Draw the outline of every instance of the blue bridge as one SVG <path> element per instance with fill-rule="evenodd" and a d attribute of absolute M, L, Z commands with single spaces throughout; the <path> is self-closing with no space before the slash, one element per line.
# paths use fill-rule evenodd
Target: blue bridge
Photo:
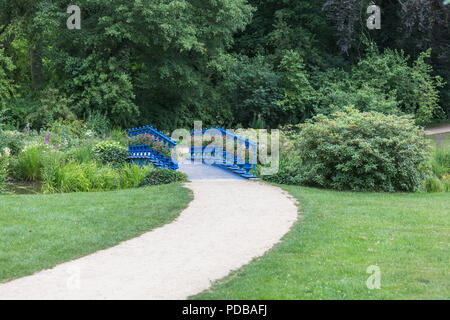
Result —
<path fill-rule="evenodd" d="M 256 178 L 257 143 L 241 137 L 229 131 L 222 128 L 215 128 L 193 131 L 191 131 L 190 141 L 187 141 L 188 158 L 191 164 L 204 164 L 214 166 L 226 170 L 243 178 L 249 179 Z M 174 170 L 180 169 L 177 159 L 177 142 L 168 137 L 161 132 L 150 126 L 128 129 L 129 149 L 128 154 L 130 162 L 143 166 L 151 163 L 156 167 Z M 188 168 L 186 173 L 193 172 L 198 172 L 198 169 L 194 170 Z M 206 175 L 211 174 L 212 170 L 204 170 Z M 183 171 L 190 165 L 188 164 L 183 164 Z"/>
<path fill-rule="evenodd" d="M 177 143 L 173 140 L 157 130 L 150 126 L 128 129 L 128 157 L 130 162 L 141 165 L 147 165 L 151 163 L 155 166 L 161 168 L 165 168 L 174 170 L 178 169 L 178 165 L 176 162 L 176 149 Z"/>

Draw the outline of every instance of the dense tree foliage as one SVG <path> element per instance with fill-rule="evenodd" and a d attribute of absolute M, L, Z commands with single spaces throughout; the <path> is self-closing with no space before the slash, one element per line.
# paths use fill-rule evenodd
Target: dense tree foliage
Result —
<path fill-rule="evenodd" d="M 377 111 L 390 114 L 414 114 L 419 124 L 428 124 L 432 119 L 450 117 L 450 67 L 450 7 L 439 0 L 384 0 L 372 1 L 382 8 L 382 26 L 380 30 L 367 30 L 366 25 L 368 0 L 140 0 L 133 1 L 125 0 L 0 0 L 0 115 L 7 126 L 23 128 L 27 123 L 34 127 L 41 127 L 57 119 L 85 119 L 93 114 L 102 114 L 112 125 L 125 126 L 150 123 L 163 129 L 191 127 L 193 120 L 200 119 L 207 125 L 234 125 L 268 127 L 301 122 L 319 113 L 328 114 L 349 105 L 364 111 Z M 81 9 L 81 30 L 70 30 L 66 27 L 67 7 L 76 3 Z"/>

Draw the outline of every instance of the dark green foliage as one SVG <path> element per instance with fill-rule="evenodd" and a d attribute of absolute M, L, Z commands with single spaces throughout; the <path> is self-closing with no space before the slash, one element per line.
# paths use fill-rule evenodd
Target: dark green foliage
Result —
<path fill-rule="evenodd" d="M 374 111 L 386 114 L 410 114 L 414 115 L 418 124 L 426 125 L 430 123 L 434 115 L 442 109 L 438 106 L 439 96 L 439 89 L 442 85 L 442 79 L 438 76 L 433 76 L 433 70 L 424 60 L 430 56 L 430 51 L 421 54 L 411 65 L 408 58 L 402 51 L 387 50 L 381 54 L 372 42 L 365 57 L 354 66 L 351 73 L 332 69 L 320 75 L 316 75 L 315 81 L 317 88 L 317 113 L 329 114 L 341 110 L 344 106 L 351 105 L 361 111 Z"/>
<path fill-rule="evenodd" d="M 9 165 L 8 160 L 8 156 L 4 154 L 2 153 L 4 153 L 0 147 L 0 194 L 4 192 L 6 187 L 6 181 L 8 177 L 8 167 Z"/>
<path fill-rule="evenodd" d="M 314 121 L 306 124 L 300 133 L 299 146 L 302 160 L 303 174 L 303 181 L 309 184 L 338 189 L 385 191 L 416 191 L 420 189 L 424 180 L 428 174 L 427 161 L 430 155 L 428 145 L 424 138 L 424 132 L 413 124 L 409 117 L 385 116 L 379 113 L 361 113 L 348 107 L 344 112 L 335 113 L 331 118 L 317 116 Z"/>
<path fill-rule="evenodd" d="M 175 182 L 182 182 L 187 181 L 187 175 L 181 172 L 168 169 L 155 169 L 149 173 L 141 183 L 140 187 L 151 185 L 156 185 L 167 184 Z"/>
<path fill-rule="evenodd" d="M 289 126 L 290 127 L 284 127 L 282 131 L 283 133 L 280 137 L 280 155 L 278 172 L 272 175 L 262 176 L 263 180 L 281 184 L 297 185 L 301 183 L 302 174 L 301 157 L 297 139 L 293 138 L 298 134 L 298 128 Z M 270 153 L 269 149 L 267 153 Z"/>
<path fill-rule="evenodd" d="M 109 164 L 115 166 L 121 166 L 127 161 L 128 155 L 128 149 L 117 142 L 113 141 L 102 141 L 95 145 L 93 149 L 96 156 L 103 164 Z"/>
<path fill-rule="evenodd" d="M 50 88 L 43 91 L 41 101 L 40 107 L 35 110 L 31 113 L 25 118 L 26 122 L 31 124 L 35 128 L 41 128 L 49 126 L 54 122 L 58 120 L 67 120 L 69 121 L 76 120 L 76 117 L 72 110 L 72 100 L 68 99 L 61 95 L 57 89 L 52 89 Z"/>
<path fill-rule="evenodd" d="M 376 111 L 388 114 L 414 114 L 419 124 L 426 125 L 434 118 L 442 119 L 450 115 L 450 83 L 449 10 L 441 1 L 413 0 L 374 1 L 382 10 L 382 29 L 369 31 L 366 26 L 368 0 L 295 0 L 176 0 L 128 1 L 80 0 L 76 3 L 81 9 L 81 30 L 68 30 L 66 26 L 68 0 L 0 0 L 0 113 L 4 128 L 21 129 L 29 123 L 32 129 L 40 129 L 59 119 L 67 120 L 84 119 L 89 129 L 98 134 L 106 134 L 111 126 L 123 128 L 147 124 L 166 130 L 192 126 L 193 120 L 202 120 L 205 127 L 219 126 L 270 127 L 301 122 L 319 113 L 329 114 L 349 104 L 362 111 Z"/>
<path fill-rule="evenodd" d="M 303 58 L 297 51 L 287 51 L 280 64 L 280 66 L 282 73 L 282 84 L 284 95 L 283 99 L 278 102 L 283 112 L 286 116 L 284 123 L 297 123 L 311 117 L 314 111 L 313 107 L 315 102 L 317 99 L 316 93 L 310 84 L 308 72 L 306 70 Z"/>
<path fill-rule="evenodd" d="M 231 57 L 226 62 L 226 68 L 221 85 L 221 89 L 228 102 L 233 107 L 234 122 L 247 127 L 258 118 L 262 120 L 265 124 L 273 127 L 279 124 L 282 117 L 282 111 L 277 103 L 282 97 L 279 87 L 279 75 L 275 72 L 270 64 L 262 57 L 249 58 L 245 56 L 237 56 Z"/>
<path fill-rule="evenodd" d="M 3 121 L 4 125 L 3 128 L 12 130 L 17 129 L 21 129 L 27 127 L 27 117 L 41 107 L 41 101 L 32 95 L 27 95 L 23 92 L 21 92 L 21 96 L 16 96 L 12 99 L 9 100 L 7 106 L 0 113 L 0 117 L 4 116 Z"/>
<path fill-rule="evenodd" d="M 104 135 L 110 132 L 111 124 L 107 116 L 104 115 L 97 111 L 92 111 L 94 112 L 89 112 L 89 113 L 85 121 L 86 125 L 87 128 L 95 133 L 100 135 Z"/>
<path fill-rule="evenodd" d="M 15 67 L 11 59 L 5 55 L 4 49 L 0 48 L 0 111 L 2 111 L 6 106 L 9 99 L 14 95 L 16 88 L 12 80 L 11 81 L 10 73 L 14 72 Z M 0 25 L 1 28 L 1 22 Z"/>
<path fill-rule="evenodd" d="M 442 78 L 433 76 L 433 70 L 431 66 L 425 62 L 425 59 L 430 58 L 431 50 L 421 53 L 416 60 L 410 66 L 408 63 L 409 58 L 401 51 L 395 51 L 387 49 L 383 54 L 380 54 L 372 42 L 369 47 L 366 57 L 359 62 L 353 69 L 353 80 L 360 86 L 366 86 L 377 90 L 383 95 L 387 97 L 393 97 L 397 101 L 400 110 L 408 114 L 414 114 L 418 124 L 429 124 L 431 121 L 436 111 L 440 109 L 438 104 L 439 100 L 439 93 L 438 89 L 442 86 Z M 382 110 L 375 110 L 388 113 Z"/>
<path fill-rule="evenodd" d="M 11 155 L 16 156 L 23 149 L 24 145 L 24 135 L 18 132 L 8 131 L 1 131 L 0 129 L 0 152 L 5 148 L 9 149 Z"/>
<path fill-rule="evenodd" d="M 337 112 L 328 118 L 322 115 L 315 117 L 313 122 L 309 122 L 301 126 L 301 130 L 294 140 L 298 148 L 299 162 L 296 166 L 297 170 L 292 173 L 289 168 L 280 168 L 281 176 L 286 172 L 290 172 L 290 176 L 297 178 L 290 183 L 299 183 L 341 190 L 370 191 L 416 191 L 421 189 L 425 180 L 430 173 L 428 162 L 430 155 L 429 146 L 425 139 L 423 130 L 415 126 L 413 122 L 409 117 L 387 116 L 375 112 L 361 113 L 354 109 L 346 108 L 344 112 Z M 284 157 L 291 157 L 287 153 Z"/>
<path fill-rule="evenodd" d="M 5 78 L 0 70 L 0 81 L 7 80 L 8 87 L 0 85 L 0 104 L 11 95 L 12 79 L 24 83 L 31 80 L 33 87 L 37 90 L 47 87 L 58 89 L 61 101 L 70 101 L 70 111 L 79 118 L 84 118 L 94 110 L 106 116 L 113 125 L 126 126 L 145 121 L 162 128 L 173 128 L 190 123 L 196 117 L 205 117 L 210 123 L 227 121 L 227 115 L 214 114 L 216 105 L 221 100 L 214 87 L 213 77 L 209 73 L 209 64 L 232 45 L 234 32 L 243 29 L 250 20 L 252 9 L 245 0 L 143 1 L 114 0 L 106 3 L 102 0 L 81 0 L 76 3 L 82 10 L 81 30 L 68 30 L 66 26 L 67 15 L 66 10 L 70 2 L 66 0 L 44 1 L 19 1 L 13 6 L 10 1 L 0 0 L 0 43 L 5 43 L 8 48 L 4 51 L 20 63 L 17 75 Z M 45 106 L 31 119 L 36 126 L 42 125 L 35 122 L 44 114 L 43 121 L 59 115 L 48 114 L 49 110 Z M 11 59 L 5 57 L 0 53 L 0 66 L 4 62 L 9 65 L 7 72 L 12 70 Z M 64 118 L 68 115 L 63 105 L 53 104 Z M 25 73 L 31 69 L 31 77 Z"/>

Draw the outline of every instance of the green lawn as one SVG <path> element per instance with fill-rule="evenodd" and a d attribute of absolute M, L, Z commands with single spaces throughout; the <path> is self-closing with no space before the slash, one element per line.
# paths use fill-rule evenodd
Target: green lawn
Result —
<path fill-rule="evenodd" d="M 449 227 L 450 209 L 450 194 L 389 194 L 336 192 L 303 187 L 284 186 L 284 188 L 301 201 L 301 214 L 299 220 L 281 243 L 264 256 L 215 284 L 211 290 L 191 298 L 198 299 L 450 299 L 450 293 L 450 231 Z M 366 280 L 370 275 L 365 270 L 371 265 L 378 265 L 381 271 L 381 289 L 369 290 L 366 286 Z"/>
<path fill-rule="evenodd" d="M 171 184 L 145 188 L 99 193 L 81 193 L 46 195 L 15 195 L 0 196 L 0 283 L 19 277 L 31 274 L 36 271 L 52 267 L 59 263 L 86 255 L 115 245 L 122 241 L 138 236 L 144 232 L 166 224 L 176 218 L 181 210 L 193 199 L 190 191 L 179 184 Z"/>

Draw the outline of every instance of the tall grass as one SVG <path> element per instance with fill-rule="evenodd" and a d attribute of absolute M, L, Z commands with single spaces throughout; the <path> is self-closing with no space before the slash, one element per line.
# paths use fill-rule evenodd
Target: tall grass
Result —
<path fill-rule="evenodd" d="M 444 176 L 445 175 L 450 173 L 450 148 L 436 148 L 433 152 L 432 157 L 431 164 L 433 172 L 436 176 L 440 178 Z"/>
<path fill-rule="evenodd" d="M 437 147 L 433 151 L 431 161 L 430 163 L 433 171 L 433 176 L 428 178 L 425 183 L 424 187 L 425 191 L 430 192 L 450 192 L 450 149 L 448 148 Z"/>
<path fill-rule="evenodd" d="M 108 165 L 102 165 L 93 161 L 85 163 L 81 163 L 74 161 L 70 161 L 66 163 L 59 163 L 50 159 L 45 164 L 43 170 L 43 183 L 42 192 L 47 193 L 91 192 L 98 191 L 105 191 L 138 187 L 147 175 L 152 169 L 152 167 L 140 167 L 136 165 L 131 165 L 127 164 L 119 168 L 115 168 Z"/>
<path fill-rule="evenodd" d="M 72 148 L 68 153 L 68 157 L 73 160 L 79 163 L 85 163 L 93 161 L 95 157 L 95 154 L 93 150 L 93 146 L 91 144 L 87 144 L 78 147 Z"/>
<path fill-rule="evenodd" d="M 0 194 L 4 192 L 6 188 L 6 181 L 8 174 L 8 159 L 6 156 L 2 156 L 1 151 L 0 149 Z"/>
<path fill-rule="evenodd" d="M 13 170 L 16 178 L 26 181 L 37 181 L 41 180 L 41 172 L 42 166 L 43 152 L 46 151 L 44 147 L 40 145 L 31 145 L 18 155 L 17 160 L 15 163 L 15 166 Z"/>

